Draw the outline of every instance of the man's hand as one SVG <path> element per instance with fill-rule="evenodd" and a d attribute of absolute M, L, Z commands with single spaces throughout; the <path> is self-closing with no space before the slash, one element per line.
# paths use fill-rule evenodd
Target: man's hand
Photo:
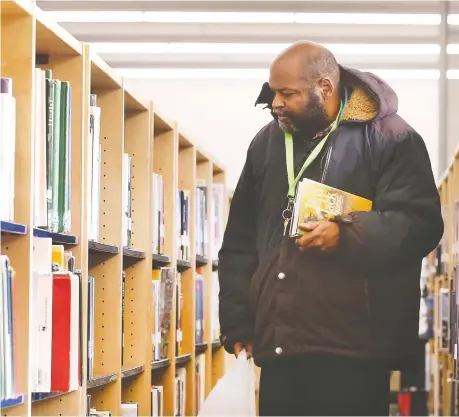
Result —
<path fill-rule="evenodd" d="M 326 252 L 330 251 L 337 247 L 339 240 L 339 227 L 337 223 L 329 221 L 324 222 L 313 222 L 303 223 L 299 225 L 299 228 L 308 233 L 296 239 L 296 244 L 302 252 L 312 249 L 317 249 Z"/>
<path fill-rule="evenodd" d="M 251 358 L 252 356 L 252 343 L 248 343 L 244 344 L 240 343 L 236 343 L 234 346 L 234 353 L 236 357 L 237 358 L 242 350 L 243 349 L 245 349 L 247 354 L 247 359 Z"/>

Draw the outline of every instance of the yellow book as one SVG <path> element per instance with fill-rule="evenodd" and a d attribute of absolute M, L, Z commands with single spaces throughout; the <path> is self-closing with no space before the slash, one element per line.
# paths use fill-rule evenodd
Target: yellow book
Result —
<path fill-rule="evenodd" d="M 62 245 L 52 245 L 52 262 L 56 264 L 60 267 L 61 271 L 66 271 L 64 259 L 64 246 Z"/>
<path fill-rule="evenodd" d="M 293 212 L 293 218 L 291 224 L 291 236 L 303 235 L 306 233 L 298 228 L 299 224 L 308 222 L 327 221 L 338 215 L 344 215 L 356 211 L 370 211 L 372 208 L 372 201 L 367 199 L 332 187 L 309 179 L 303 179 L 299 184 Z"/>

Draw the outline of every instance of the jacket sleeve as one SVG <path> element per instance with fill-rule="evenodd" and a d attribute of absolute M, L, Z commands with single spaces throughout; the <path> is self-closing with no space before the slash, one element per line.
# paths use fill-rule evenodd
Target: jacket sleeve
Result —
<path fill-rule="evenodd" d="M 233 196 L 230 208 L 228 220 L 221 248 L 219 252 L 219 266 L 218 270 L 220 291 L 219 296 L 219 314 L 221 334 L 221 341 L 229 353 L 233 353 L 233 343 L 244 343 L 251 342 L 252 338 L 253 327 L 248 314 L 249 289 L 252 276 L 258 264 L 256 248 L 255 205 L 255 199 L 253 169 L 249 150 L 247 158 Z"/>
<path fill-rule="evenodd" d="M 404 264 L 408 262 L 420 261 L 436 247 L 441 239 L 444 227 L 439 196 L 434 179 L 429 157 L 423 140 L 416 132 L 411 131 L 396 138 L 386 139 L 382 156 L 381 170 L 376 185 L 375 197 L 373 201 L 373 211 L 351 213 L 347 222 L 340 222 L 340 252 L 350 263 L 370 268 Z"/>

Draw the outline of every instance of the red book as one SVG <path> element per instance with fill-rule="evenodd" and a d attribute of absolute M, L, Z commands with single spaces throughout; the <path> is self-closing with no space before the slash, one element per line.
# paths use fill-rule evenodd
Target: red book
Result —
<path fill-rule="evenodd" d="M 79 291 L 78 278 L 70 273 L 66 273 L 59 272 L 53 274 L 53 280 L 52 345 L 51 392 L 66 392 L 77 389 L 79 376 L 78 367 L 79 359 L 78 355 L 79 327 Z"/>

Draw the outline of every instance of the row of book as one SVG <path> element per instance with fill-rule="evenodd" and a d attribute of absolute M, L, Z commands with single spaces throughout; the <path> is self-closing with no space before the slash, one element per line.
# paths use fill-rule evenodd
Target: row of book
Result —
<path fill-rule="evenodd" d="M 177 356 L 184 354 L 182 347 L 183 335 L 183 320 L 184 298 L 182 288 L 182 275 L 173 268 L 164 268 L 152 271 L 153 321 L 153 331 L 152 335 L 153 355 L 154 360 L 161 360 L 169 357 L 170 330 L 172 315 L 172 305 L 174 286 L 176 293 L 175 301 L 176 305 L 176 341 L 174 354 Z M 195 302 L 195 338 L 196 344 L 202 344 L 206 342 L 204 339 L 204 278 L 198 269 L 195 279 L 195 289 L 196 293 Z M 216 272 L 212 274 L 212 290 L 211 329 L 211 336 L 212 340 L 218 340 L 220 330 L 219 326 L 218 305 L 218 276 Z"/>
<path fill-rule="evenodd" d="M 216 183 L 212 185 L 211 206 L 211 212 L 209 217 L 207 208 L 208 194 L 207 187 L 203 180 L 198 180 L 195 192 L 195 239 L 196 255 L 207 258 L 216 259 L 222 243 L 225 224 L 223 220 L 225 207 L 224 200 L 224 184 Z M 165 219 L 164 198 L 164 180 L 162 175 L 154 173 L 152 177 L 153 208 L 152 213 L 152 249 L 154 254 L 164 254 Z M 190 204 L 191 190 L 182 189 L 177 191 L 177 236 L 178 259 L 190 261 Z M 212 229 L 213 239 L 213 247 L 208 249 L 208 236 L 207 229 L 209 221 Z"/>
<path fill-rule="evenodd" d="M 170 332 L 172 321 L 174 288 L 177 284 L 177 277 L 178 273 L 175 268 L 163 268 L 152 271 L 152 279 L 153 309 L 153 331 L 152 335 L 153 355 L 154 360 L 164 359 L 169 357 L 170 339 Z"/>
<path fill-rule="evenodd" d="M 204 314 L 204 277 L 198 272 L 195 279 L 196 295 L 196 314 L 195 339 L 197 344 L 207 343 L 204 337 L 204 321 L 205 323 Z M 210 319 L 211 323 L 210 330 L 210 337 L 211 341 L 219 340 L 220 335 L 219 314 L 219 283 L 217 271 L 212 272 L 211 297 L 211 304 Z"/>
<path fill-rule="evenodd" d="M 151 391 L 151 417 L 163 417 L 163 386 L 152 386 Z M 121 417 L 139 417 L 139 404 L 136 402 L 121 402 Z M 87 395 L 87 417 L 111 417 L 112 415 L 111 411 L 98 410 L 93 406 L 91 402 L 92 400 L 91 395 Z"/>
<path fill-rule="evenodd" d="M 449 415 L 459 415 L 459 391 L 458 387 L 459 377 L 459 298 L 456 291 L 459 287 L 459 264 L 455 264 L 452 277 L 446 270 L 437 275 L 437 264 L 433 269 L 426 267 L 421 282 L 422 295 L 420 316 L 425 318 L 420 321 L 420 337 L 432 340 L 433 344 L 427 344 L 425 355 L 425 370 L 426 390 L 430 389 L 434 398 L 432 405 L 436 408 L 435 412 L 445 416 L 445 412 Z M 425 280 L 427 275 L 433 278 L 430 288 L 426 288 Z M 438 287 L 435 291 L 433 286 Z"/>
<path fill-rule="evenodd" d="M 196 254 L 198 256 L 207 257 L 208 237 L 207 230 L 208 221 L 207 198 L 207 188 L 204 180 L 198 180 L 197 183 L 195 199 L 195 232 Z"/>
<path fill-rule="evenodd" d="M 68 81 L 63 81 L 53 78 L 52 70 L 43 70 L 36 68 L 35 81 L 35 115 L 34 162 L 35 222 L 34 226 L 45 228 L 52 232 L 66 233 L 70 231 L 71 225 L 70 207 L 71 195 L 71 145 L 72 89 Z"/>
<path fill-rule="evenodd" d="M 94 241 L 99 242 L 100 219 L 100 204 L 102 157 L 102 151 L 100 139 L 101 113 L 101 107 L 97 106 L 97 94 L 90 94 L 89 121 L 88 168 L 87 184 L 88 186 L 87 194 L 88 232 L 88 239 Z"/>
<path fill-rule="evenodd" d="M 152 176 L 152 248 L 152 254 L 164 254 L 165 248 L 164 249 L 165 239 L 165 223 L 164 192 L 164 180 L 162 174 L 153 173 Z"/>
<path fill-rule="evenodd" d="M 53 78 L 52 71 L 36 68 L 35 72 L 34 105 L 34 136 L 33 157 L 34 161 L 33 184 L 34 190 L 33 213 L 33 226 L 61 233 L 69 232 L 71 227 L 71 215 L 70 211 L 71 195 L 71 121 L 72 113 L 71 109 L 72 89 L 69 82 Z M 9 221 L 15 221 L 14 215 L 15 203 L 15 166 L 17 119 L 16 102 L 12 78 L 0 78 L 0 189 L 2 190 L 0 202 L 0 220 Z"/>
<path fill-rule="evenodd" d="M 20 394 L 17 389 L 17 383 L 18 364 L 16 351 L 18 347 L 18 342 L 15 328 L 16 324 L 15 319 L 18 299 L 17 299 L 15 289 L 15 271 L 8 256 L 0 255 L 0 297 L 2 304 L 1 314 L 0 347 L 0 358 L 1 362 L 0 379 L 0 401 L 16 398 Z"/>
<path fill-rule="evenodd" d="M 450 262 L 454 265 L 459 264 L 459 200 L 457 200 L 452 204 L 452 209 L 447 205 L 442 207 L 442 214 L 445 228 L 445 232 L 439 244 L 436 249 L 435 269 L 434 273 L 437 275 L 446 275 L 448 272 L 448 266 Z M 450 225 L 449 210 L 453 210 L 452 223 Z M 454 231 L 449 235 L 449 230 Z"/>
<path fill-rule="evenodd" d="M 190 247 L 190 210 L 191 206 L 190 195 L 190 190 L 178 190 L 177 209 L 177 239 L 178 255 L 178 259 L 189 261 L 191 257 L 190 252 L 191 248 Z"/>
<path fill-rule="evenodd" d="M 176 374 L 174 380 L 174 417 L 185 417 L 186 396 L 186 372 L 185 368 L 180 368 L 176 370 Z M 164 393 L 163 386 L 159 385 L 152 385 L 151 390 L 151 417 L 164 417 Z M 121 417 L 139 417 L 139 404 L 136 402 L 121 402 Z M 97 410 L 91 403 L 91 395 L 87 395 L 87 416 L 92 417 L 111 417 L 112 415 L 111 411 Z M 200 385 L 202 394 L 204 391 L 204 387 L 203 382 Z M 198 375 L 203 378 L 205 374 L 202 372 Z"/>
<path fill-rule="evenodd" d="M 81 273 L 75 269 L 75 259 L 71 252 L 65 251 L 63 245 L 53 245 L 50 238 L 34 238 L 33 247 L 32 279 L 30 293 L 32 297 L 30 351 L 32 355 L 30 360 L 32 392 L 42 394 L 53 392 L 67 392 L 75 390 L 81 385 L 81 333 L 82 325 L 80 311 Z"/>

